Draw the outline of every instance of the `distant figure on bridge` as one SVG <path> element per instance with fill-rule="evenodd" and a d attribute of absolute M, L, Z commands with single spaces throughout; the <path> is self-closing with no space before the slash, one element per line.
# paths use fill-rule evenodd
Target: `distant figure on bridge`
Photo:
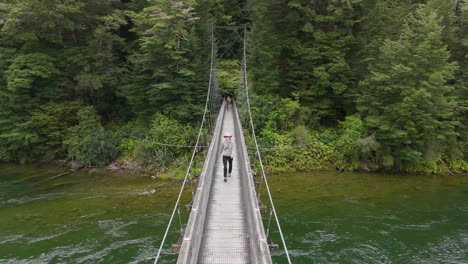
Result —
<path fill-rule="evenodd" d="M 229 163 L 229 172 L 228 176 L 231 177 L 232 167 L 233 158 L 232 157 L 233 144 L 231 140 L 232 136 L 229 132 L 224 135 L 224 140 L 221 147 L 222 153 L 222 158 L 224 169 L 224 179 L 225 183 L 227 180 L 227 163 Z"/>
<path fill-rule="evenodd" d="M 232 98 L 229 96 L 227 96 L 226 99 L 226 110 L 229 111 L 229 108 L 232 104 Z"/>

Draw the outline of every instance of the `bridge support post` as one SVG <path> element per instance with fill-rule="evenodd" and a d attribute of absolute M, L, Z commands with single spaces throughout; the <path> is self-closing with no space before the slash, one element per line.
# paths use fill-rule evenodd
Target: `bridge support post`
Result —
<path fill-rule="evenodd" d="M 172 244 L 171 247 L 171 251 L 174 253 L 179 254 L 183 238 L 183 236 L 181 236 L 177 242 L 176 244 Z"/>
<path fill-rule="evenodd" d="M 191 202 L 187 204 L 186 203 L 185 208 L 187 212 L 191 212 L 191 210 L 193 205 L 193 201 L 194 200 L 190 201 Z"/>
<path fill-rule="evenodd" d="M 270 237 L 270 236 L 267 235 L 267 242 L 269 247 L 270 253 L 275 254 L 277 254 L 279 250 L 279 248 L 278 244 L 273 243 L 273 242 Z"/>
<path fill-rule="evenodd" d="M 179 238 L 177 242 L 176 243 L 171 245 L 171 251 L 178 254 L 180 251 L 184 235 L 186 227 L 186 225 L 184 225 L 181 230 L 181 233 Z"/>
<path fill-rule="evenodd" d="M 265 213 L 267 212 L 267 208 L 260 199 L 259 201 L 258 199 L 258 203 L 259 209 L 261 213 Z"/>

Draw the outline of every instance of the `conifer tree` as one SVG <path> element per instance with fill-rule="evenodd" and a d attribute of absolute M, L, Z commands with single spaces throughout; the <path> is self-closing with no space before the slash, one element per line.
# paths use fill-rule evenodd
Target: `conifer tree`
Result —
<path fill-rule="evenodd" d="M 47 139 L 58 138 L 54 135 L 45 135 L 38 132 L 43 124 L 32 117 L 33 113 L 37 117 L 48 108 L 40 107 L 55 102 L 61 103 L 80 98 L 90 104 L 98 104 L 101 111 L 108 112 L 111 104 L 116 104 L 114 88 L 119 79 L 119 62 L 116 55 L 123 40 L 115 34 L 126 22 L 123 18 L 123 14 L 119 9 L 120 3 L 114 0 L 82 1 L 65 2 L 56 0 L 46 1 L 29 0 L 25 1 L 9 0 L 0 2 L 0 100 L 2 104 L 0 111 L 0 137 L 5 139 L 0 141 L 0 159 L 18 161 L 36 159 L 48 152 L 47 148 L 57 149 L 56 142 L 48 145 Z M 68 111 L 66 104 L 56 104 L 64 107 L 45 114 L 60 114 Z M 106 95 L 99 98 L 97 90 Z M 52 120 L 59 117 L 48 116 Z"/>
<path fill-rule="evenodd" d="M 459 69 L 455 76 L 456 76 L 456 80 L 454 84 L 455 90 L 454 94 L 458 102 L 458 108 L 455 110 L 460 124 L 457 131 L 460 133 L 459 142 L 461 143 L 464 155 L 464 160 L 468 161 L 468 1 L 459 1 L 454 2 L 456 3 L 453 9 L 454 16 L 453 21 L 453 36 L 455 36 L 452 51 L 452 58 L 459 63 Z"/>
<path fill-rule="evenodd" d="M 299 95 L 301 104 L 310 108 L 313 115 L 319 117 L 323 123 L 335 123 L 337 119 L 342 119 L 347 112 L 353 113 L 354 109 L 352 97 L 347 96 L 353 84 L 353 77 L 347 58 L 350 47 L 354 43 L 353 28 L 358 12 L 361 8 L 362 1 L 314 1 L 295 0 L 289 1 L 260 2 L 255 4 L 254 13 L 254 46 L 255 52 L 253 64 L 255 66 L 252 73 L 260 92 L 273 92 L 285 97 L 291 97 L 295 94 Z"/>
<path fill-rule="evenodd" d="M 399 169 L 413 169 L 417 167 L 424 161 L 433 161 L 441 158 L 444 153 L 453 153 L 456 146 L 456 134 L 455 129 L 456 123 L 453 118 L 453 111 L 456 105 L 455 101 L 448 96 L 454 91 L 448 82 L 452 80 L 457 67 L 455 63 L 449 61 L 450 54 L 442 39 L 442 31 L 437 14 L 426 5 L 422 5 L 406 19 L 402 30 L 397 40 L 387 39 L 381 49 L 381 54 L 376 62 L 370 68 L 370 75 L 361 83 L 362 93 L 358 100 L 359 109 L 369 134 L 375 133 L 376 140 L 381 146 L 378 152 L 379 157 L 387 166 Z"/>
<path fill-rule="evenodd" d="M 37 110 L 41 96 L 40 83 L 53 76 L 58 72 L 53 63 L 53 58 L 41 53 L 32 53 L 30 54 L 18 54 L 12 61 L 8 68 L 4 73 L 4 78 L 3 88 L 0 84 L 0 100 L 2 103 L 2 108 L 0 111 L 0 159 L 23 162 L 32 160 L 43 152 L 42 144 L 45 140 L 40 137 L 36 130 L 37 126 L 30 117 L 32 111 Z"/>
<path fill-rule="evenodd" d="M 129 14 L 135 26 L 135 30 L 139 36 L 140 51 L 130 57 L 132 71 L 127 83 L 121 90 L 138 116 L 147 116 L 157 112 L 161 112 L 170 116 L 186 120 L 191 120 L 196 107 L 201 104 L 206 85 L 202 80 L 206 75 L 200 65 L 201 46 L 195 32 L 195 24 L 198 18 L 194 12 L 195 1 L 152 0 L 150 5 L 145 8 L 140 12 L 130 12 Z"/>

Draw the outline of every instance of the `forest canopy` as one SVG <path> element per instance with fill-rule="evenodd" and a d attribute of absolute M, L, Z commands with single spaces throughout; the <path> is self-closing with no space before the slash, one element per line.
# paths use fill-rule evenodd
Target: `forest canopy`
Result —
<path fill-rule="evenodd" d="M 205 101 L 210 59 L 210 25 L 247 25 L 248 70 L 255 123 L 261 145 L 278 148 L 264 153 L 267 166 L 272 170 L 296 170 L 329 169 L 352 170 L 359 168 L 414 172 L 439 173 L 468 170 L 468 98 L 467 37 L 468 3 L 463 0 L 325 0 L 280 0 L 276 1 L 236 0 L 70 0 L 1 0 L 0 5 L 0 153 L 0 161 L 25 163 L 41 160 L 78 159 L 84 164 L 101 166 L 116 160 L 131 160 L 135 163 L 159 167 L 174 164 L 187 155 L 186 150 L 162 149 L 155 143 L 162 141 L 190 144 L 196 127 L 200 121 Z M 241 52 L 240 30 L 232 34 L 220 33 L 220 48 L 232 50 L 219 59 L 219 82 L 235 89 L 235 53 Z"/>

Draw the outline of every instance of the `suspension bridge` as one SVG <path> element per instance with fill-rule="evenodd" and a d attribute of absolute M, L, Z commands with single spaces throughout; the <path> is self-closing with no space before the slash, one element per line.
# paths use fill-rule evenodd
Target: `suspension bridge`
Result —
<path fill-rule="evenodd" d="M 210 74 L 204 112 L 197 139 L 184 180 L 154 263 L 158 263 L 163 248 L 172 223 L 177 213 L 180 219 L 180 204 L 183 191 L 188 182 L 193 182 L 192 176 L 195 158 L 205 143 L 208 147 L 203 151 L 204 159 L 196 190 L 192 190 L 192 201 L 188 207 L 190 213 L 186 226 L 180 229 L 181 238 L 177 244 L 173 245 L 172 250 L 178 254 L 177 263 L 181 264 L 190 263 L 210 264 L 219 263 L 272 263 L 272 253 L 279 247 L 271 242 L 269 235 L 271 222 L 274 217 L 281 239 L 285 257 L 291 263 L 289 255 L 268 185 L 256 138 L 250 107 L 250 100 L 248 92 L 246 52 L 246 27 L 211 27 L 211 53 Z M 226 29 L 237 29 L 242 32 L 243 49 L 241 57 L 241 81 L 236 103 L 229 103 L 221 99 L 216 73 L 217 62 L 216 29 L 221 28 Z M 233 134 L 233 166 L 231 175 L 224 180 L 223 165 L 220 155 L 221 151 L 222 137 L 226 133 Z M 256 150 L 254 158 L 261 170 L 260 182 L 255 181 L 241 119 L 247 120 L 246 124 L 253 140 L 254 146 L 250 148 Z M 265 210 L 260 200 L 260 187 L 264 185 L 269 201 L 269 210 Z M 262 211 L 269 211 L 265 229 Z M 239 112 L 245 113 L 246 118 L 241 118 Z M 242 105 L 242 111 L 238 111 L 238 105 Z"/>

